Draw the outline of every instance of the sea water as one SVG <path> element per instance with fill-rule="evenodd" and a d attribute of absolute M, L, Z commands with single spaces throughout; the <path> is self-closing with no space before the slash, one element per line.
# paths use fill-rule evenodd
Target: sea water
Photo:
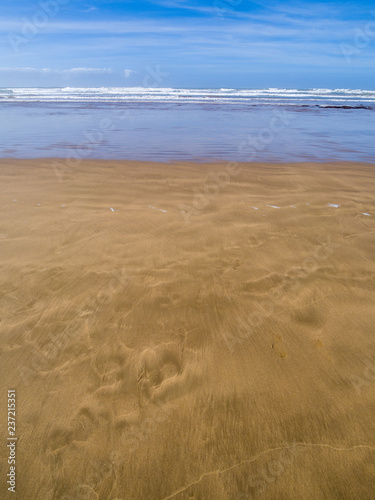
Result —
<path fill-rule="evenodd" d="M 315 161 L 338 160 L 375 162 L 375 91 L 344 89 L 184 89 L 158 88 L 68 88 L 3 88 L 0 92 L 0 157 L 15 157 L 24 158 L 47 157 L 108 158 L 160 161 L 189 160 L 281 161 Z"/>

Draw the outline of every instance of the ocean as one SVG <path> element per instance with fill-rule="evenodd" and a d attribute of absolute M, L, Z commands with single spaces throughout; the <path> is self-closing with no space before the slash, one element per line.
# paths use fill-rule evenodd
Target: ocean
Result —
<path fill-rule="evenodd" d="M 215 89 L 127 88 L 67 88 L 4 88 L 0 90 L 0 130 L 1 134 L 0 157 L 34 158 L 39 157 L 107 158 L 161 161 L 187 160 L 194 161 L 222 160 L 245 161 L 348 161 L 375 162 L 375 91 L 342 89 Z"/>

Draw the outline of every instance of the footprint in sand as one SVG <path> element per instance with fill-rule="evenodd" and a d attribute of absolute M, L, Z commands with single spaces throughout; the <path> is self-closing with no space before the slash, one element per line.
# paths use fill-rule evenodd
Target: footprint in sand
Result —
<path fill-rule="evenodd" d="M 200 364 L 194 357 L 195 351 L 185 348 L 180 343 L 170 342 L 140 351 L 128 348 L 123 344 L 106 347 L 92 359 L 93 376 L 96 380 L 93 392 L 87 397 L 82 406 L 71 421 L 66 425 L 56 426 L 48 431 L 48 450 L 53 453 L 57 452 L 76 441 L 87 441 L 95 431 L 106 426 L 112 422 L 117 429 L 138 425 L 142 420 L 143 410 L 150 406 L 159 405 L 172 401 L 196 386 L 201 375 L 198 368 Z"/>
<path fill-rule="evenodd" d="M 314 347 L 317 349 L 322 349 L 324 346 L 321 340 L 317 339 L 316 338 L 313 342 Z"/>
<path fill-rule="evenodd" d="M 328 360 L 328 361 L 333 362 L 334 360 L 333 356 L 331 355 L 329 350 L 323 341 L 318 338 L 314 338 L 313 341 L 313 346 L 316 351 L 322 356 Z M 318 330 L 316 334 L 317 335 L 322 336 L 324 335 L 323 331 L 319 330 Z"/>
<path fill-rule="evenodd" d="M 156 388 L 161 386 L 165 380 L 178 374 L 181 369 L 181 348 L 176 344 L 171 344 L 168 346 L 161 346 L 161 348 L 147 349 L 142 352 L 138 378 L 140 398 L 141 405 L 146 403 L 152 398 Z"/>
<path fill-rule="evenodd" d="M 273 334 L 273 338 L 272 349 L 274 349 L 278 354 L 280 358 L 285 358 L 287 355 L 286 351 L 283 344 L 283 336 L 279 334 Z"/>
<path fill-rule="evenodd" d="M 215 268 L 221 269 L 225 271 L 232 269 L 236 269 L 243 266 L 243 261 L 239 260 L 241 259 L 221 259 L 217 261 L 214 265 Z"/>
<path fill-rule="evenodd" d="M 86 441 L 97 423 L 97 418 L 92 410 L 87 407 L 83 407 L 72 420 L 70 426 L 58 426 L 48 432 L 48 438 L 46 441 L 48 444 L 49 451 L 55 452 L 64 447 L 70 445 L 74 441 Z"/>
<path fill-rule="evenodd" d="M 176 292 L 168 292 L 167 288 L 164 293 L 166 294 L 161 296 L 157 298 L 157 301 L 162 308 L 177 308 L 181 306 L 183 301 L 183 297 L 180 293 Z"/>

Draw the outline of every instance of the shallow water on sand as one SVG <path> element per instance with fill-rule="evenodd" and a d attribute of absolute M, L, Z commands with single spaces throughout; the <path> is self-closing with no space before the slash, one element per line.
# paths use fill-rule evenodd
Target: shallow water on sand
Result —
<path fill-rule="evenodd" d="M 128 89 L 10 89 L 0 94 L 0 130 L 2 139 L 0 157 L 45 157 L 110 158 L 160 161 L 226 159 L 245 161 L 315 161 L 326 160 L 375 161 L 375 91 L 330 91 L 326 90 L 302 91 L 271 90 L 253 91 L 218 90 Z"/>

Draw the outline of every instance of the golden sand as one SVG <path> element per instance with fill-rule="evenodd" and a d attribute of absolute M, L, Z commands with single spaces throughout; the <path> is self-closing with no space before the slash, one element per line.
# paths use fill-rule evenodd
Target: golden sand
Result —
<path fill-rule="evenodd" d="M 1 499 L 221 500 L 270 499 L 275 500 L 374 499 L 375 469 L 375 329 L 375 166 L 370 164 L 158 164 L 135 162 L 87 161 L 67 167 L 62 160 L 20 160 L 0 160 L 1 342 Z M 6 418 L 7 389 L 16 389 L 16 495 L 7 490 L 8 461 Z"/>

